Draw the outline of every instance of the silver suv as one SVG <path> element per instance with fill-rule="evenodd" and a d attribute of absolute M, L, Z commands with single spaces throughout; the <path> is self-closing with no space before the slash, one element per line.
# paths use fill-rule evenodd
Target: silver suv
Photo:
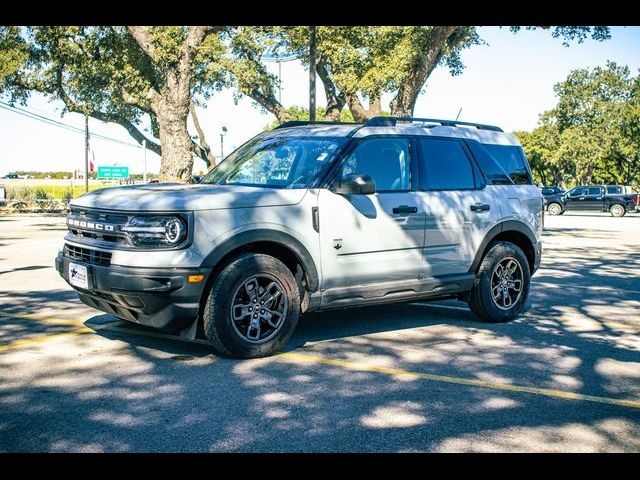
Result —
<path fill-rule="evenodd" d="M 55 264 L 61 276 L 77 291 L 82 302 L 119 318 L 194 338 L 200 325 L 205 336 L 219 354 L 244 358 L 266 356 L 278 351 L 290 338 L 302 312 L 419 300 L 462 299 L 482 321 L 503 322 L 518 316 L 527 301 L 531 276 L 540 264 L 543 221 L 542 195 L 532 181 L 528 162 L 516 138 L 497 127 L 444 120 L 375 117 L 363 125 L 288 122 L 271 131 L 259 134 L 234 151 L 198 184 L 160 184 L 101 189 L 72 201 L 67 233 Z"/>

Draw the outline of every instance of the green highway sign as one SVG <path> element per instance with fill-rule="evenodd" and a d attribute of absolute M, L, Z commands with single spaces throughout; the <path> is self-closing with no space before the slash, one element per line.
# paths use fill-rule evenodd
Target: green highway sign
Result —
<path fill-rule="evenodd" d="M 127 166 L 118 167 L 112 166 L 98 166 L 97 178 L 114 179 L 118 179 L 129 178 L 129 171 Z"/>

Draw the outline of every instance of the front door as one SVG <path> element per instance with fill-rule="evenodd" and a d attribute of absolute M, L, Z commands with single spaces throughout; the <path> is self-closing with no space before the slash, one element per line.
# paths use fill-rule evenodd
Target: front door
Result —
<path fill-rule="evenodd" d="M 359 142 L 342 162 L 334 182 L 339 182 L 343 175 L 354 173 L 371 175 L 376 183 L 376 193 L 372 195 L 339 195 L 327 189 L 320 189 L 318 196 L 320 241 L 322 272 L 322 288 L 342 287 L 393 281 L 416 280 L 420 269 L 424 236 L 424 209 L 412 187 L 412 152 L 410 139 L 395 137 L 369 137 Z"/>

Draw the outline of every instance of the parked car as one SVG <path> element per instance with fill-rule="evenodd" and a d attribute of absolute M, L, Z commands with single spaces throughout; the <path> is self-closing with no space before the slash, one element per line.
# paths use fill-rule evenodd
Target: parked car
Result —
<path fill-rule="evenodd" d="M 607 193 L 608 188 L 604 186 L 588 185 L 590 186 L 577 186 L 563 194 L 550 195 L 546 197 L 547 211 L 552 215 L 560 215 L 567 211 L 587 211 L 610 212 L 613 217 L 621 217 L 630 211 L 635 211 L 638 200 L 637 195 L 629 194 Z"/>
<path fill-rule="evenodd" d="M 565 193 L 565 190 L 557 186 L 546 186 L 540 188 L 543 198 L 544 207 L 546 210 L 547 206 L 547 198 L 550 196 L 556 195 L 560 195 Z"/>
<path fill-rule="evenodd" d="M 484 322 L 506 322 L 518 316 L 527 301 L 531 277 L 541 260 L 542 195 L 532 181 L 528 162 L 516 137 L 497 127 L 446 120 L 376 117 L 363 124 L 286 122 L 270 132 L 263 132 L 235 150 L 197 184 L 154 184 L 97 190 L 72 200 L 64 244 L 56 259 L 56 269 L 86 304 L 125 320 L 175 332 L 192 339 L 200 326 L 215 351 L 224 355 L 247 358 L 274 354 L 290 339 L 302 312 L 407 301 L 455 298 L 467 301 L 473 313 Z"/>
<path fill-rule="evenodd" d="M 565 190 L 558 186 L 543 186 L 545 187 L 541 187 L 541 191 L 542 195 L 546 197 L 546 196 L 565 193 Z"/>

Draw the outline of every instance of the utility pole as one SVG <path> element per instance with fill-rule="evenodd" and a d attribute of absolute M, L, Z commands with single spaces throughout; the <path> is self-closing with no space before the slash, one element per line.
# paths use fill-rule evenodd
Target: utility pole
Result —
<path fill-rule="evenodd" d="M 143 183 L 146 184 L 147 182 L 147 163 L 146 144 L 146 139 L 143 139 L 143 144 L 144 160 L 144 164 Z"/>
<path fill-rule="evenodd" d="M 281 66 L 282 62 L 278 58 L 278 79 L 279 77 L 278 88 L 279 90 L 278 101 L 281 105 L 282 104 L 282 100 L 281 96 L 282 92 L 282 75 Z"/>
<path fill-rule="evenodd" d="M 310 48 L 309 53 L 310 57 L 309 74 L 309 88 L 310 92 L 309 101 L 309 120 L 312 122 L 316 120 L 316 26 L 310 26 Z"/>
<path fill-rule="evenodd" d="M 89 169 L 89 132 L 88 119 L 88 115 L 85 115 L 85 162 L 84 175 L 85 189 L 85 193 L 89 191 L 88 171 Z"/>

